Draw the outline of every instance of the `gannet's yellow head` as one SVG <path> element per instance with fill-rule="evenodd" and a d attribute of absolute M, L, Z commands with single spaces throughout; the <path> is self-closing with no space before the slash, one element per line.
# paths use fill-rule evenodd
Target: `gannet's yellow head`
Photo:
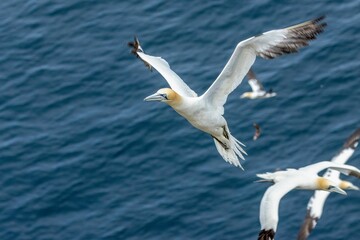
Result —
<path fill-rule="evenodd" d="M 241 98 L 252 98 L 252 92 L 247 92 L 243 93 L 240 97 Z"/>
<path fill-rule="evenodd" d="M 144 101 L 157 101 L 164 102 L 170 104 L 180 101 L 180 95 L 178 94 L 173 90 L 169 88 L 163 88 L 159 90 L 156 93 L 145 98 Z"/>
<path fill-rule="evenodd" d="M 345 181 L 341 181 L 339 185 L 340 188 L 346 190 L 359 190 L 359 188 L 351 183 L 352 182 Z"/>
<path fill-rule="evenodd" d="M 338 188 L 337 184 L 332 181 L 327 179 L 323 177 L 318 177 L 316 181 L 316 185 L 317 189 L 326 191 L 331 192 L 335 192 L 340 194 L 347 195 L 346 192 L 339 187 Z"/>

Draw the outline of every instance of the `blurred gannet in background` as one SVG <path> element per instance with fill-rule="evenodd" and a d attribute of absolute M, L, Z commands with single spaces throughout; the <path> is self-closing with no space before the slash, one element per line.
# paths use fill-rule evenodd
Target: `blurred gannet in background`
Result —
<path fill-rule="evenodd" d="M 304 221 L 297 238 L 299 240 L 306 240 L 312 231 L 315 227 L 318 221 L 321 217 L 324 205 L 326 200 L 330 193 L 322 191 L 315 191 L 314 195 L 310 199 L 307 208 L 307 213 Z M 348 137 L 342 149 L 331 161 L 336 163 L 345 164 L 347 161 L 353 154 L 359 142 L 360 136 L 360 127 Z M 340 172 L 328 169 L 323 176 L 324 177 L 338 184 L 339 187 L 346 190 L 359 190 L 359 187 L 354 186 L 351 182 L 343 181 L 339 178 Z"/>
<path fill-rule="evenodd" d="M 260 126 L 256 123 L 253 124 L 253 125 L 255 129 L 255 134 L 254 132 L 253 140 L 255 141 L 259 138 L 261 134 L 261 130 Z"/>
<path fill-rule="evenodd" d="M 340 188 L 336 182 L 323 177 L 319 177 L 316 173 L 327 168 L 330 168 L 334 170 L 339 171 L 347 175 L 351 175 L 360 178 L 360 170 L 355 167 L 348 165 L 340 164 L 328 161 L 325 161 L 306 166 L 297 170 L 295 169 L 288 169 L 284 171 L 278 171 L 273 173 L 257 174 L 258 177 L 265 179 L 259 181 L 267 181 L 275 183 L 267 189 L 261 201 L 260 208 L 260 213 L 259 217 L 261 225 L 261 230 L 259 234 L 258 240 L 273 240 L 277 229 L 278 219 L 278 210 L 280 201 L 283 196 L 293 189 L 316 190 L 322 190 L 330 192 L 335 192 L 346 195 L 346 192 Z"/>
<path fill-rule="evenodd" d="M 224 105 L 228 96 L 240 83 L 254 62 L 257 56 L 267 59 L 271 59 L 281 55 L 296 52 L 302 47 L 307 46 L 309 41 L 315 39 L 317 35 L 323 31 L 326 24 L 321 21 L 325 18 L 322 17 L 283 29 L 269 31 L 257 36 L 244 40 L 237 45 L 231 57 L 218 77 L 204 94 L 199 96 L 185 84 L 185 82 L 172 70 L 167 62 L 162 58 L 145 54 L 139 43 L 138 39 L 129 43 L 133 53 L 144 62 L 149 69 L 155 68 L 165 79 L 171 88 L 164 88 L 159 90 L 154 94 L 149 96 L 144 99 L 146 101 L 158 101 L 163 102 L 169 105 L 177 112 L 186 119 L 195 127 L 211 135 L 218 151 L 225 161 L 242 168 L 238 157 L 244 159 L 242 153 L 245 153 L 237 139 L 231 135 L 227 122 L 223 116 L 224 112 Z"/>
<path fill-rule="evenodd" d="M 264 98 L 268 98 L 276 96 L 276 93 L 271 90 L 273 89 L 271 89 L 268 91 L 266 91 L 261 83 L 256 77 L 252 69 L 250 69 L 247 75 L 248 79 L 248 82 L 252 90 L 252 92 L 246 92 L 241 95 L 240 98 L 246 98 L 253 99 Z"/>

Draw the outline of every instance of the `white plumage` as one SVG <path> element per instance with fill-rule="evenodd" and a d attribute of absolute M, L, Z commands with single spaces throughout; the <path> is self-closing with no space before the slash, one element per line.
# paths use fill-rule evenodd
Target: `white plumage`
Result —
<path fill-rule="evenodd" d="M 322 215 L 324 205 L 326 200 L 330 193 L 322 191 L 315 191 L 313 196 L 311 197 L 307 206 L 307 213 L 304 221 L 298 234 L 297 240 L 306 240 L 312 231 L 315 227 Z M 341 164 L 345 164 L 347 161 L 353 154 L 359 142 L 360 138 L 360 128 L 355 131 L 349 136 L 341 150 L 337 155 L 333 157 L 332 162 Z M 343 181 L 339 178 L 340 172 L 328 169 L 323 176 L 324 177 L 334 182 L 341 188 L 347 190 L 359 190 L 359 188 L 355 186 L 351 183 L 346 181 Z"/>
<path fill-rule="evenodd" d="M 240 98 L 258 99 L 261 98 L 268 98 L 275 97 L 277 94 L 270 89 L 269 91 L 266 91 L 262 84 L 261 83 L 256 77 L 254 72 L 250 69 L 247 75 L 248 79 L 248 82 L 252 90 L 252 92 L 246 92 L 241 95 Z"/>
<path fill-rule="evenodd" d="M 261 225 L 261 229 L 258 240 L 267 240 L 274 239 L 275 233 L 277 229 L 279 204 L 282 197 L 287 193 L 293 189 L 316 190 L 321 190 L 346 194 L 338 185 L 338 184 L 330 180 L 317 175 L 318 172 L 327 168 L 339 171 L 345 174 L 360 177 L 360 170 L 352 166 L 325 161 L 297 169 L 288 169 L 284 171 L 279 171 L 272 173 L 258 174 L 256 175 L 264 180 L 260 181 L 267 181 L 275 183 L 267 189 L 261 201 L 259 217 Z"/>
<path fill-rule="evenodd" d="M 258 56 L 269 59 L 285 54 L 296 52 L 300 48 L 308 45 L 308 41 L 315 39 L 318 34 L 322 32 L 326 24 L 321 22 L 324 18 L 322 17 L 287 28 L 269 31 L 255 37 L 252 37 L 239 43 L 221 73 L 205 93 L 198 97 L 196 93 L 188 87 L 180 77 L 173 71 L 165 60 L 159 57 L 155 57 L 144 53 L 137 39 L 133 42 L 128 44 L 133 48 L 132 52 L 143 61 L 147 67 L 156 69 L 167 81 L 171 88 L 161 89 L 156 93 L 144 99 L 147 101 L 159 101 L 164 102 L 171 106 L 175 111 L 185 118 L 195 127 L 211 135 L 213 138 L 217 149 L 224 160 L 234 165 L 242 168 L 238 158 L 244 159 L 243 154 L 245 154 L 240 142 L 232 136 L 224 116 L 224 105 L 228 96 L 241 82 L 255 60 L 256 56 Z"/>

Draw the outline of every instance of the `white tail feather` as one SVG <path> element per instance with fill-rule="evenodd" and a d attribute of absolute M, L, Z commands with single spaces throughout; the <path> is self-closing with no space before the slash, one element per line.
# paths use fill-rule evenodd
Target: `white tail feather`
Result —
<path fill-rule="evenodd" d="M 245 169 L 241 166 L 239 159 L 239 157 L 244 160 L 245 160 L 243 154 L 247 155 L 240 145 L 246 146 L 240 142 L 235 138 L 231 135 L 229 137 L 230 148 L 226 150 L 221 143 L 219 143 L 214 137 L 214 142 L 218 151 L 225 161 L 228 162 L 233 165 L 239 167 L 243 170 Z"/>
<path fill-rule="evenodd" d="M 266 181 L 270 182 L 274 182 L 274 179 L 275 177 L 273 173 L 266 172 L 268 173 L 258 174 L 256 174 L 256 176 L 263 179 L 264 180 L 258 180 L 258 182 L 262 182 Z"/>

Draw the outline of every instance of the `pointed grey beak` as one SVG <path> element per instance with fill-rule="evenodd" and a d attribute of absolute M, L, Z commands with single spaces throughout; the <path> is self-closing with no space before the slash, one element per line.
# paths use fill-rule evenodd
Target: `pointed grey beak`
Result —
<path fill-rule="evenodd" d="M 343 195 L 347 195 L 347 193 L 343 190 L 340 188 L 336 186 L 332 186 L 332 189 L 331 187 L 330 192 L 335 192 Z"/>
<path fill-rule="evenodd" d="M 358 187 L 354 185 L 350 185 L 347 189 L 348 190 L 359 190 L 359 187 Z"/>
<path fill-rule="evenodd" d="M 145 98 L 144 101 L 161 101 L 166 100 L 161 94 L 157 93 L 153 94 Z"/>

